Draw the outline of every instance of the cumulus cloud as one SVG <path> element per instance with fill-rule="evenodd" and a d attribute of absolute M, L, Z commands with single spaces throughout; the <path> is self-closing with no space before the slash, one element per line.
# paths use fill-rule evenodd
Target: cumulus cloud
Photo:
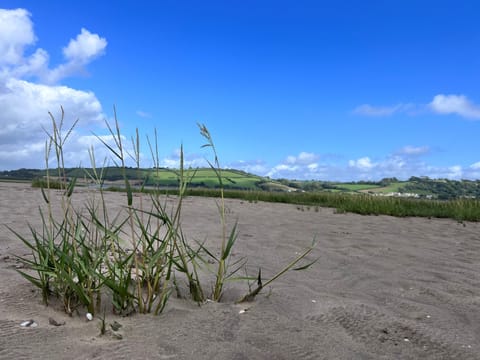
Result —
<path fill-rule="evenodd" d="M 432 178 L 463 179 L 475 179 L 480 178 L 480 161 L 468 166 L 462 166 L 457 164 L 450 166 L 430 166 L 422 158 L 430 153 L 430 148 L 426 146 L 416 146 L 408 145 L 386 156 L 374 159 L 369 156 L 362 156 L 355 159 L 346 160 L 339 157 L 303 152 L 296 156 L 288 156 L 280 163 L 269 167 L 265 163 L 256 170 L 252 167 L 250 172 L 263 176 L 268 176 L 275 179 L 282 178 L 305 180 L 313 179 L 331 181 L 378 181 L 384 178 L 390 178 L 394 177 L 405 180 L 413 176 L 427 176 Z M 309 154 L 309 156 L 301 156 L 300 154 Z M 312 161 L 302 161 L 307 158 Z"/>
<path fill-rule="evenodd" d="M 44 129 L 51 129 L 51 119 L 48 113 L 51 112 L 58 121 L 61 117 L 60 104 L 66 109 L 64 127 L 69 128 L 78 117 L 79 127 L 97 125 L 103 122 L 102 107 L 98 100 L 93 93 L 81 91 L 62 86 L 48 86 L 11 78 L 4 84 L 6 91 L 0 95 L 0 108 L 4 110 L 0 114 L 0 162 L 2 168 L 39 167 L 44 165 L 42 161 L 43 157 L 44 143 L 46 136 Z"/>
<path fill-rule="evenodd" d="M 46 82 L 50 83 L 54 83 L 66 77 L 83 72 L 85 65 L 86 65 L 99 56 L 104 54 L 107 43 L 106 38 L 101 38 L 98 34 L 93 34 L 82 27 L 80 34 L 75 39 L 71 39 L 67 47 L 63 48 L 63 53 L 67 61 L 67 62 L 47 72 L 43 77 Z"/>
<path fill-rule="evenodd" d="M 234 169 L 241 170 L 250 173 L 257 174 L 263 176 L 267 174 L 270 170 L 268 166 L 264 161 L 260 160 L 244 161 L 246 160 L 239 160 L 228 164 L 228 167 Z"/>
<path fill-rule="evenodd" d="M 4 78 L 11 76 L 18 78 L 25 77 L 35 77 L 44 83 L 54 84 L 68 76 L 85 73 L 85 67 L 96 58 L 104 54 L 107 44 L 106 39 L 83 28 L 75 39 L 71 39 L 67 46 L 62 49 L 66 61 L 51 69 L 49 67 L 49 57 L 48 52 L 41 48 L 37 48 L 31 55 L 27 56 L 25 50 L 35 44 L 37 40 L 34 32 L 30 13 L 24 9 L 8 10 L 0 8 L 0 75 Z"/>
<path fill-rule="evenodd" d="M 480 170 L 480 162 L 477 162 L 471 165 L 470 164 L 470 168 L 476 170 Z"/>
<path fill-rule="evenodd" d="M 372 162 L 369 157 L 364 157 L 357 160 L 349 160 L 349 166 L 348 177 L 339 180 L 350 181 L 366 180 L 377 181 L 386 178 L 394 177 L 405 180 L 413 176 L 427 176 L 431 178 L 442 178 L 459 180 L 462 179 L 475 179 L 479 177 L 480 173 L 480 161 L 477 169 L 476 164 L 465 167 L 460 165 L 444 166 L 431 166 L 421 159 L 421 155 L 425 155 L 428 151 L 422 147 L 404 147 L 416 151 L 411 152 L 407 151 L 402 153 L 398 152 Z"/>
<path fill-rule="evenodd" d="M 459 165 L 449 166 L 448 168 L 449 174 L 445 177 L 449 178 L 454 179 L 461 179 L 463 174 L 463 170 L 461 166 Z"/>
<path fill-rule="evenodd" d="M 283 162 L 271 168 L 263 175 L 275 178 L 286 178 L 309 179 L 318 178 L 321 174 L 322 170 L 318 162 L 320 158 L 318 154 L 307 152 L 301 152 L 295 156 L 293 155 L 287 156 Z"/>
<path fill-rule="evenodd" d="M 107 44 L 105 39 L 84 29 L 76 38 L 71 40 L 64 50 L 66 62 L 52 69 L 48 67 L 49 57 L 47 51 L 41 48 L 32 49 L 30 54 L 25 52 L 37 42 L 30 13 L 23 9 L 10 10 L 0 9 L 0 110 L 0 169 L 13 169 L 23 167 L 44 167 L 45 130 L 51 127 L 50 111 L 59 121 L 61 105 L 65 110 L 64 128 L 70 127 L 76 119 L 79 119 L 77 130 L 72 135 L 71 144 L 72 154 L 65 156 L 73 161 L 68 166 L 77 166 L 80 160 L 88 160 L 88 149 L 84 149 L 81 155 L 78 150 L 81 143 L 82 129 L 91 129 L 103 123 L 104 116 L 101 104 L 93 92 L 74 89 L 60 84 L 52 85 L 67 76 L 73 75 L 82 69 L 95 58 L 103 53 Z"/>
<path fill-rule="evenodd" d="M 35 35 L 34 35 L 32 23 L 30 19 L 30 13 L 24 9 L 20 9 L 10 10 L 0 9 L 0 65 L 17 64 L 23 60 L 25 47 L 34 43 L 36 39 Z"/>
<path fill-rule="evenodd" d="M 9 78 L 4 84 L 4 91 L 0 96 L 0 107 L 2 111 L 0 115 L 0 144 L 21 140 L 20 135 L 27 136 L 30 140 L 38 136 L 38 130 L 44 127 L 49 127 L 51 121 L 48 112 L 56 113 L 62 105 L 70 113 L 78 117 L 81 125 L 95 124 L 103 121 L 102 108 L 100 103 L 93 93 L 77 90 L 64 86 L 50 86 L 32 83 L 24 80 Z M 72 123 L 73 118 L 67 115 L 67 125 Z"/>
<path fill-rule="evenodd" d="M 480 119 L 480 106 L 473 103 L 464 95 L 446 95 L 440 94 L 435 96 L 429 106 L 432 111 L 439 114 L 455 114 L 459 115 L 463 117 L 474 119 Z"/>
<path fill-rule="evenodd" d="M 37 49 L 34 53 L 16 66 L 11 69 L 10 75 L 17 78 L 28 77 L 43 77 L 48 76 L 49 72 L 48 68 L 49 56 L 45 50 L 41 49 Z"/>
<path fill-rule="evenodd" d="M 208 163 L 202 155 L 195 153 L 184 153 L 184 168 L 193 168 L 208 167 L 209 165 Z M 181 149 L 176 149 L 169 155 L 160 159 L 160 163 L 159 166 L 168 168 L 177 169 L 180 167 Z"/>
<path fill-rule="evenodd" d="M 306 152 L 302 152 L 297 156 L 288 156 L 285 161 L 287 164 L 302 165 L 307 165 L 313 163 L 318 160 L 319 156 L 313 153 Z"/>
<path fill-rule="evenodd" d="M 372 169 L 375 165 L 371 160 L 369 157 L 363 157 L 356 160 L 349 160 L 349 166 L 357 169 L 363 171 L 368 171 Z"/>
<path fill-rule="evenodd" d="M 472 164 L 463 170 L 463 177 L 466 179 L 480 179 L 480 161 L 479 161 Z"/>
<path fill-rule="evenodd" d="M 348 170 L 342 173 L 343 177 L 338 180 L 345 181 L 356 181 L 360 180 L 377 181 L 386 178 L 395 177 L 401 179 L 407 179 L 412 176 L 430 176 L 434 174 L 436 175 L 431 177 L 452 177 L 452 173 L 451 169 L 443 168 L 431 168 L 424 162 L 420 160 L 415 156 L 411 156 L 411 154 L 405 154 L 395 153 L 373 161 L 367 156 L 354 160 L 348 160 Z"/>
<path fill-rule="evenodd" d="M 451 94 L 449 95 L 439 94 L 434 96 L 433 100 L 427 104 L 399 104 L 388 106 L 373 106 L 369 104 L 364 104 L 357 107 L 353 110 L 354 114 L 358 115 L 376 117 L 385 117 L 400 113 L 404 113 L 408 115 L 416 115 L 420 113 L 430 112 L 443 115 L 455 114 L 465 118 L 474 119 L 480 119 L 480 106 L 472 102 L 464 95 L 459 95 Z"/>
<path fill-rule="evenodd" d="M 432 171 L 445 177 L 451 177 L 453 172 L 449 169 L 429 169 L 426 164 L 419 159 L 422 155 L 426 154 L 426 147 L 405 146 L 400 152 L 391 154 L 382 159 L 373 159 L 368 156 L 363 156 L 356 159 L 344 160 L 338 156 L 333 158 L 327 155 L 321 155 L 313 153 L 303 152 L 296 156 L 287 156 L 284 161 L 269 168 L 265 165 L 257 171 L 251 171 L 259 175 L 268 176 L 272 178 L 286 178 L 304 180 L 314 179 L 336 181 L 351 181 L 368 180 L 377 181 L 387 177 L 394 177 L 406 179 L 413 175 L 429 175 Z"/>
<path fill-rule="evenodd" d="M 89 62 L 96 57 L 103 53 L 108 42 L 103 38 L 96 34 L 93 34 L 84 28 L 82 28 L 80 33 L 76 39 L 71 39 L 67 47 L 63 48 L 63 52 L 65 56 L 69 61 L 81 63 L 85 64 Z"/>

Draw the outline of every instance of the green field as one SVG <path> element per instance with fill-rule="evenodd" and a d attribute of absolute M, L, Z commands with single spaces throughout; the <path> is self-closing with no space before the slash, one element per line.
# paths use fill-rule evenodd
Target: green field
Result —
<path fill-rule="evenodd" d="M 379 185 L 371 184 L 348 183 L 335 183 L 337 184 L 333 184 L 340 190 L 351 191 L 355 192 L 358 191 L 363 191 L 368 190 L 375 189 L 379 188 Z"/>
<path fill-rule="evenodd" d="M 179 175 L 179 170 L 163 168 L 153 169 L 145 169 L 125 168 L 125 177 L 135 186 L 143 185 L 147 186 L 176 187 L 178 184 Z M 222 169 L 221 174 L 224 187 L 228 189 L 251 190 L 270 190 L 277 186 L 279 190 L 287 190 L 287 187 L 277 182 L 258 176 L 250 174 L 237 170 Z M 186 175 L 190 180 L 190 187 L 196 187 L 211 188 L 218 187 L 219 183 L 217 175 L 213 169 L 209 168 L 201 168 L 199 169 L 191 169 L 185 170 Z M 45 170 L 31 169 L 22 169 L 9 172 L 4 172 L 0 178 L 3 181 L 31 181 L 35 179 L 41 179 L 47 175 Z M 85 185 L 92 182 L 93 175 L 93 170 L 89 168 L 69 168 L 65 170 L 65 174 L 68 179 L 78 178 L 78 185 Z M 102 179 L 106 185 L 116 185 L 120 186 L 124 181 L 124 176 L 121 169 L 116 167 L 105 167 L 103 170 Z M 49 169 L 50 178 L 55 178 L 57 174 L 57 169 Z M 100 173 L 99 168 L 96 172 Z"/>
<path fill-rule="evenodd" d="M 369 193 L 375 193 L 382 194 L 395 193 L 400 192 L 401 188 L 411 183 L 406 181 L 404 182 L 393 182 L 386 186 L 383 186 L 379 184 L 350 183 L 335 183 L 333 184 L 338 191 L 356 192 Z"/>
<path fill-rule="evenodd" d="M 400 189 L 404 186 L 410 182 L 396 182 L 386 186 L 379 186 L 373 187 L 369 189 L 368 190 L 375 193 L 380 193 L 384 194 L 389 193 L 393 193 L 400 192 Z"/>
<path fill-rule="evenodd" d="M 260 184 L 266 181 L 261 177 L 234 170 L 222 170 L 221 172 L 223 184 L 226 188 L 250 190 L 258 190 Z M 142 170 L 142 177 L 147 180 L 147 185 L 173 186 L 177 185 L 179 176 L 177 171 L 164 169 L 152 170 Z M 213 188 L 219 185 L 218 177 L 214 170 L 207 168 L 200 168 L 202 169 L 190 170 L 186 170 L 186 174 L 188 178 L 191 178 L 191 186 L 196 187 Z"/>

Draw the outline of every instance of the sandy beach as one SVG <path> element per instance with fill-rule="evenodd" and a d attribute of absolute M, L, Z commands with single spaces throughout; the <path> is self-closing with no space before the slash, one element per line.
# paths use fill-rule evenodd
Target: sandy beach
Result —
<path fill-rule="evenodd" d="M 100 334 L 98 318 L 88 322 L 83 314 L 68 316 L 57 305 L 43 306 L 39 292 L 15 271 L 19 264 L 11 254 L 24 255 L 30 252 L 4 225 L 8 225 L 24 235 L 29 233 L 27 223 L 37 227 L 41 224 L 37 207 L 43 203 L 41 192 L 27 184 L 0 183 L 0 358 L 7 359 L 352 359 L 480 359 L 480 223 L 460 223 L 448 219 L 402 218 L 335 213 L 334 209 L 233 200 L 226 200 L 230 222 L 238 221 L 239 236 L 234 252 L 234 256 L 246 256 L 252 273 L 260 266 L 265 278 L 271 276 L 316 238 L 319 244 L 309 258 L 320 258 L 308 271 L 289 273 L 275 282 L 251 303 L 236 305 L 233 301 L 247 290 L 246 285 L 236 284 L 226 289 L 224 302 L 207 302 L 201 306 L 186 300 L 172 298 L 160 316 L 134 314 L 124 318 L 107 311 L 107 323 L 120 322 L 122 339 Z M 189 197 L 184 204 L 183 229 L 188 238 L 215 244 L 220 240 L 220 225 L 214 199 Z M 125 202 L 124 193 L 106 193 L 106 202 L 113 208 L 120 208 Z M 19 324 L 32 318 L 39 326 L 24 328 Z M 80 191 L 73 196 L 80 203 L 84 194 Z M 65 325 L 51 326 L 49 318 Z"/>

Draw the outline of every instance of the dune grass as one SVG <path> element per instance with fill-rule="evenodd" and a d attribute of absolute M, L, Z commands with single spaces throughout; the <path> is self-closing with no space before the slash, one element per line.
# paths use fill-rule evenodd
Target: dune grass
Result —
<path fill-rule="evenodd" d="M 159 169 L 158 141 L 156 130 L 154 139 L 147 138 L 154 166 L 152 176 L 146 176 L 137 196 L 133 196 L 134 190 L 126 171 L 126 159 L 130 156 L 134 161 L 140 177 L 142 170 L 140 162 L 140 138 L 138 131 L 131 140 L 133 153 L 127 153 L 115 111 L 115 125 L 106 124 L 113 142 L 108 143 L 101 137 L 97 137 L 111 153 L 112 159 L 122 176 L 126 195 L 124 207 L 117 213 L 112 213 L 107 202 L 103 185 L 107 160 L 98 168 L 93 148 L 89 149 L 91 166 L 83 175 L 97 186 L 89 191 L 81 206 L 74 205 L 76 178 L 67 179 L 64 161 L 64 145 L 73 131 L 75 124 L 65 132 L 63 128 L 64 111 L 62 107 L 62 117 L 58 123 L 50 113 L 52 124 L 45 146 L 46 177 L 39 183 L 45 204 L 40 208 L 41 230 L 30 226 L 30 236 L 25 236 L 10 228 L 31 251 L 31 256 L 16 256 L 28 270 L 17 270 L 26 279 L 41 290 L 43 300 L 46 305 L 52 297 L 61 299 L 65 312 L 71 315 L 83 308 L 92 314 L 100 311 L 106 301 L 118 315 L 134 312 L 159 314 L 163 311 L 171 295 L 175 294 L 201 304 L 208 299 L 221 301 L 227 281 L 238 280 L 249 282 L 256 280 L 258 285 L 254 291 L 247 290 L 247 294 L 239 300 L 251 300 L 266 286 L 289 270 L 303 270 L 314 264 L 311 260 L 295 268 L 314 249 L 314 243 L 270 279 L 263 282 L 260 267 L 257 275 L 237 276 L 237 272 L 245 267 L 246 258 L 232 261 L 231 254 L 237 240 L 237 226 L 227 226 L 227 212 L 225 206 L 224 179 L 214 143 L 208 129 L 203 125 L 199 125 L 200 133 L 206 141 L 206 146 L 212 150 L 214 160 L 209 163 L 217 178 L 220 198 L 216 200 L 221 226 L 221 242 L 218 247 L 209 248 L 203 243 L 190 241 L 182 229 L 182 212 L 190 183 L 195 175 L 195 171 L 185 169 L 183 147 L 180 151 L 180 167 L 177 173 L 177 186 L 174 204 L 168 203 L 160 188 L 146 193 L 144 185 Z M 52 154 L 56 163 L 50 172 L 50 161 Z"/>
<path fill-rule="evenodd" d="M 223 196 L 227 198 L 240 199 L 252 202 L 262 201 L 267 202 L 274 202 L 299 205 L 327 207 L 335 208 L 338 213 L 348 212 L 366 215 L 387 215 L 401 217 L 411 216 L 418 217 L 450 218 L 460 221 L 480 221 L 480 201 L 475 199 L 435 200 L 380 196 L 373 196 L 369 194 L 354 194 L 333 192 L 296 192 L 292 193 L 282 192 L 225 190 Z M 219 196 L 219 191 L 214 189 L 190 189 L 186 194 L 193 196 L 215 197 Z"/>

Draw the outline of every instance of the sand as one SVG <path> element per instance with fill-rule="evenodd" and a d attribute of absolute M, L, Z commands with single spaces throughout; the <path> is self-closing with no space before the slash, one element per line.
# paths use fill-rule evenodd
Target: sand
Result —
<path fill-rule="evenodd" d="M 260 265 L 266 278 L 270 276 L 316 238 L 319 243 L 311 258 L 320 258 L 313 267 L 303 272 L 291 272 L 276 282 L 253 302 L 245 304 L 207 302 L 200 307 L 186 300 L 172 299 L 161 316 L 135 314 L 125 318 L 107 313 L 107 324 L 117 320 L 121 325 L 122 340 L 115 339 L 111 334 L 99 336 L 99 320 L 86 321 L 84 315 L 66 316 L 58 305 L 45 307 L 37 290 L 14 270 L 19 265 L 11 254 L 28 254 L 26 247 L 2 225 L 0 235 L 0 358 L 5 359 L 422 359 L 480 359 L 480 223 L 459 223 L 449 219 L 401 218 L 336 213 L 333 209 L 300 207 L 293 205 L 227 200 L 228 215 L 231 221 L 238 220 L 239 237 L 234 256 L 247 256 L 249 267 L 253 272 Z M 38 206 L 42 203 L 41 193 L 27 184 L 0 183 L 0 223 L 9 225 L 23 234 L 28 234 L 27 222 L 39 226 Z M 199 240 L 207 239 L 212 244 L 219 240 L 219 224 L 214 200 L 206 198 L 186 198 L 183 226 L 188 237 Z M 125 201 L 124 194 L 107 194 L 107 201 L 111 207 L 120 207 Z M 245 288 L 238 284 L 226 290 L 226 300 L 236 299 Z M 31 318 L 37 323 L 38 327 L 22 328 L 19 324 Z M 54 326 L 49 323 L 50 317 L 66 325 Z M 85 194 L 81 192 L 73 195 L 79 202 Z"/>

